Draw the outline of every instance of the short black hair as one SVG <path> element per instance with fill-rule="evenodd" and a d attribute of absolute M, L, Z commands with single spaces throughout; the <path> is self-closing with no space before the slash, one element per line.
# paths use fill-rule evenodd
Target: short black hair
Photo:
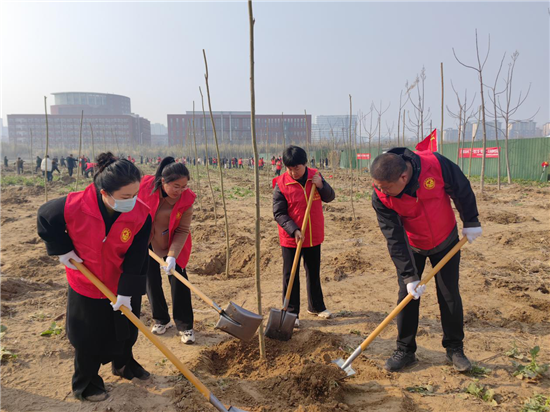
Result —
<path fill-rule="evenodd" d="M 119 189 L 132 183 L 141 181 L 141 172 L 133 163 L 125 159 L 118 159 L 110 152 L 108 152 L 99 154 L 96 158 L 96 165 L 93 180 L 98 191 L 102 189 L 111 194 Z"/>
<path fill-rule="evenodd" d="M 283 162 L 286 167 L 292 167 L 300 165 L 307 165 L 307 155 L 306 151 L 302 148 L 294 145 L 290 145 L 284 150 L 283 155 Z"/>
<path fill-rule="evenodd" d="M 392 183 L 398 180 L 402 173 L 406 171 L 407 167 L 405 160 L 399 155 L 392 153 L 383 153 L 375 158 L 371 167 L 371 175 L 373 179 L 380 181 Z"/>

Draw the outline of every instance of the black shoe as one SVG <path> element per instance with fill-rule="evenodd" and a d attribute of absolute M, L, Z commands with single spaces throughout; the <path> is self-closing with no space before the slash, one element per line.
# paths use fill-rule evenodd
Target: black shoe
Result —
<path fill-rule="evenodd" d="M 464 348 L 446 348 L 446 357 L 447 361 L 453 364 L 455 369 L 460 372 L 465 372 L 470 370 L 472 366 L 471 363 L 465 355 L 463 349 Z"/>
<path fill-rule="evenodd" d="M 417 359 L 414 353 L 410 352 L 406 352 L 399 350 L 395 350 L 391 357 L 386 361 L 385 365 L 385 369 L 391 372 L 395 372 L 400 370 L 406 367 L 417 363 Z"/>
<path fill-rule="evenodd" d="M 126 365 L 119 369 L 115 368 L 114 363 L 112 365 L 112 371 L 113 375 L 122 377 L 126 379 L 131 380 L 135 377 L 141 380 L 146 380 L 150 377 L 150 373 L 143 368 L 139 363 L 132 358 Z"/>

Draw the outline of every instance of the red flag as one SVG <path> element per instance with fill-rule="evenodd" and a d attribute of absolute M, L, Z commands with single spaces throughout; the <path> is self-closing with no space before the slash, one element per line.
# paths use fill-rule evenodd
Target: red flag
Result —
<path fill-rule="evenodd" d="M 428 151 L 426 150 L 433 151 L 431 152 L 437 151 L 437 129 L 434 129 L 429 136 L 428 136 L 422 141 L 416 145 L 416 150 L 423 151 Z"/>

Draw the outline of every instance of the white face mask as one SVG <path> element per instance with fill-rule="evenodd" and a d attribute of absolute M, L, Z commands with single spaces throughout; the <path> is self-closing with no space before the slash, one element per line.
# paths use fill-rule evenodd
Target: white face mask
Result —
<path fill-rule="evenodd" d="M 110 196 L 115 202 L 114 206 L 112 206 L 113 210 L 114 210 L 121 213 L 126 213 L 132 211 L 135 206 L 137 199 L 137 195 L 130 199 L 120 199 L 118 200 L 114 198 L 114 197 L 110 195 Z"/>

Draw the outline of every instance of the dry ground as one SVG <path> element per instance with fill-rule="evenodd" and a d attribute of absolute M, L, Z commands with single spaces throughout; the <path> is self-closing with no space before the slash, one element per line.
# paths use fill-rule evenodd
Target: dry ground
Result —
<path fill-rule="evenodd" d="M 353 364 L 357 376 L 344 380 L 329 360 L 347 356 L 395 306 L 397 290 L 396 274 L 370 204 L 370 179 L 365 175 L 354 182 L 359 191 L 354 203 L 357 220 L 353 221 L 349 196 L 349 178 L 345 171 L 323 173 L 336 190 L 337 199 L 325 207 L 326 239 L 322 248 L 322 277 L 326 304 L 337 316 L 329 321 L 302 314 L 302 326 L 289 342 L 267 341 L 267 362 L 259 360 L 257 339 L 244 344 L 214 329 L 218 315 L 194 296 L 197 343 L 192 346 L 183 346 L 172 328 L 161 339 L 188 365 L 222 401 L 253 412 L 298 411 L 486 411 L 494 407 L 462 391 L 475 377 L 454 372 L 445 362 L 438 308 L 433 281 L 422 299 L 417 366 L 400 373 L 388 373 L 381 368 L 395 346 L 396 326 L 392 323 Z M 36 234 L 36 210 L 44 200 L 41 187 L 4 185 L 1 194 L 1 320 L 7 329 L 1 345 L 18 356 L 2 362 L 2 411 L 210 411 L 214 410 L 142 334 L 135 347 L 135 358 L 153 375 L 149 381 L 128 381 L 112 376 L 109 364 L 100 370 L 111 396 L 99 404 L 77 402 L 71 395 L 70 381 L 73 368 L 73 350 L 64 333 L 49 337 L 39 336 L 54 320 L 63 328 L 67 286 L 62 265 L 45 254 L 45 247 Z M 477 383 L 494 390 L 499 410 L 519 411 L 524 401 L 536 393 L 550 394 L 548 375 L 536 383 L 514 378 L 512 360 L 504 354 L 516 343 L 522 354 L 538 344 L 541 348 L 540 363 L 550 362 L 550 262 L 549 187 L 510 185 L 499 191 L 489 185 L 484 197 L 477 196 L 484 233 L 473 245 L 466 245 L 462 251 L 461 287 L 465 310 L 466 352 L 472 360 L 491 371 Z M 192 229 L 194 248 L 188 270 L 191 280 L 222 306 L 232 300 L 250 310 L 257 311 L 254 278 L 254 207 L 252 171 L 231 169 L 226 175 L 232 256 L 230 277 L 224 275 L 225 247 L 222 202 L 218 203 L 216 226 L 210 191 L 205 188 L 206 174 L 201 171 L 203 209 L 198 201 Z M 266 320 L 271 307 L 281 306 L 281 255 L 271 209 L 271 177 L 265 172 L 261 177 L 261 271 L 263 314 Z M 69 191 L 61 180 L 53 183 L 51 197 Z M 151 325 L 150 306 L 145 296 L 141 320 Z M 407 388 L 432 385 L 433 393 L 424 394 L 412 392 Z M 218 173 L 211 173 L 215 194 L 219 196 Z M 302 303 L 306 298 L 302 269 Z M 14 175 L 8 169 L 3 176 Z"/>

